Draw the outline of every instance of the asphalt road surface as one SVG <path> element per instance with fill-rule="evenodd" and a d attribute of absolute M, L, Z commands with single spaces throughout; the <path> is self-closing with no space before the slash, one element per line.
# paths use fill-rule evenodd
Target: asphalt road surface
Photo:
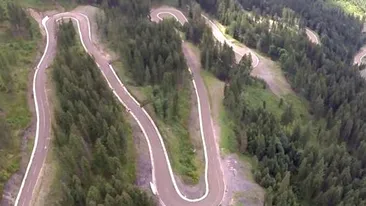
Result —
<path fill-rule="evenodd" d="M 194 64 L 190 64 L 190 57 L 186 56 L 188 65 L 192 66 L 191 70 L 193 74 L 193 78 L 199 102 L 201 132 L 206 149 L 206 162 L 205 177 L 207 186 L 205 195 L 194 199 L 187 199 L 177 188 L 165 147 L 161 137 L 154 123 L 149 115 L 129 93 L 120 81 L 109 63 L 96 47 L 91 40 L 89 21 L 86 16 L 78 13 L 69 13 L 67 12 L 54 15 L 46 18 L 42 21 L 47 34 L 47 45 L 43 56 L 39 64 L 35 73 L 33 91 L 37 114 L 37 125 L 35 145 L 20 190 L 15 203 L 16 206 L 24 206 L 29 205 L 41 170 L 46 157 L 48 146 L 50 142 L 50 113 L 47 101 L 47 96 L 45 91 L 46 75 L 45 70 L 52 62 L 57 50 L 56 39 L 56 29 L 57 25 L 56 20 L 63 18 L 67 19 L 71 18 L 79 24 L 78 28 L 83 46 L 88 53 L 94 57 L 96 63 L 116 96 L 137 121 L 146 137 L 149 145 L 153 171 L 153 185 L 163 205 L 170 206 L 184 206 L 188 205 L 211 206 L 220 205 L 225 192 L 225 186 L 221 166 L 218 146 L 213 133 L 212 122 L 210 114 L 208 95 L 198 70 Z M 186 18 L 178 13 L 176 13 L 180 21 Z"/>

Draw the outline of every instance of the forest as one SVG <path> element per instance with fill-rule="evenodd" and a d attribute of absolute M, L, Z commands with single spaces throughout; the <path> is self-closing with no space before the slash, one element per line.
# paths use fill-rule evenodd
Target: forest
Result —
<path fill-rule="evenodd" d="M 213 73 L 219 80 L 225 81 L 229 79 L 229 74 L 234 66 L 235 59 L 235 55 L 231 47 L 226 44 L 221 44 L 216 41 L 213 36 L 212 31 L 206 24 L 204 19 L 201 16 L 201 10 L 197 4 L 193 4 L 192 9 L 189 10 L 189 22 L 183 25 L 182 30 L 185 34 L 186 39 L 200 46 L 201 55 L 201 64 L 203 68 Z"/>
<path fill-rule="evenodd" d="M 253 155 L 259 164 L 254 172 L 256 181 L 267 190 L 266 205 L 301 205 L 305 204 L 324 205 L 366 205 L 366 194 L 365 159 L 363 155 L 366 143 L 365 136 L 366 129 L 365 108 L 365 81 L 360 77 L 357 66 L 351 65 L 353 56 L 364 40 L 361 31 L 363 22 L 359 19 L 344 13 L 341 9 L 323 5 L 321 1 L 286 1 L 280 0 L 238 1 L 224 0 L 212 5 L 212 1 L 200 0 L 198 2 L 204 10 L 216 16 L 228 29 L 229 33 L 248 46 L 258 50 L 279 63 L 296 93 L 308 100 L 311 117 L 306 123 L 297 118 L 292 105 L 277 105 L 286 108 L 279 119 L 267 111 L 265 101 L 262 108 L 254 110 L 247 107 L 246 88 L 254 84 L 261 84 L 260 81 L 249 76 L 251 69 L 250 58 L 244 57 L 237 66 L 230 62 L 226 66 L 231 69 L 226 81 L 224 105 L 235 123 L 234 131 L 237 138 L 239 153 Z M 207 42 L 210 35 L 204 28 L 200 28 L 202 38 L 200 44 L 203 67 L 209 69 L 216 66 L 206 66 L 205 62 L 219 50 L 220 45 L 208 50 Z M 308 41 L 302 30 L 305 25 L 320 33 L 322 46 L 314 45 Z M 289 22 L 298 22 L 299 26 L 298 32 L 289 26 Z M 200 24 L 191 19 L 191 29 L 198 28 Z M 269 24 L 270 20 L 276 20 L 277 24 Z M 223 61 L 219 57 L 218 62 Z"/>
<path fill-rule="evenodd" d="M 9 179 L 12 174 L 19 170 L 21 155 L 20 147 L 23 136 L 23 131 L 29 126 L 31 118 L 27 103 L 27 84 L 28 76 L 33 68 L 31 67 L 36 51 L 36 43 L 39 38 L 38 33 L 27 14 L 23 9 L 9 1 L 4 1 L 0 3 L 0 91 L 0 192 L 2 195 L 4 183 Z"/>
<path fill-rule="evenodd" d="M 73 23 L 71 21 L 59 25 L 58 40 L 59 49 L 53 65 L 52 75 L 56 90 L 58 105 L 55 109 L 55 123 L 53 124 L 54 140 L 58 158 L 61 165 L 60 178 L 54 187 L 62 187 L 62 194 L 56 205 L 120 205 L 143 206 L 155 205 L 154 201 L 146 193 L 134 186 L 135 176 L 135 160 L 131 129 L 126 120 L 124 109 L 116 99 L 103 78 L 92 58 L 85 53 L 77 43 L 77 38 Z"/>
<path fill-rule="evenodd" d="M 172 161 L 173 169 L 182 177 L 185 182 L 192 184 L 198 183 L 200 174 L 196 157 L 190 136 L 189 129 L 189 122 L 191 103 L 191 97 L 192 87 L 189 74 L 182 50 L 181 38 L 178 32 L 173 28 L 179 28 L 178 22 L 170 20 L 165 20 L 159 23 L 151 22 L 148 17 L 150 12 L 149 1 L 143 1 L 141 0 L 134 5 L 130 5 L 131 1 L 120 1 L 116 4 L 112 1 L 104 2 L 102 5 L 105 16 L 97 18 L 99 29 L 104 39 L 108 40 L 110 47 L 114 49 L 118 54 L 123 65 L 127 77 L 131 79 L 130 84 L 133 88 L 138 88 L 145 98 L 142 103 L 149 113 L 157 117 L 155 120 L 163 137 Z"/>

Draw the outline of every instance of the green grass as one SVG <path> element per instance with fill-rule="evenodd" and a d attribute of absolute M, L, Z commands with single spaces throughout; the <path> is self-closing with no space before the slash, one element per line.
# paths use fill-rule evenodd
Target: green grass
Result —
<path fill-rule="evenodd" d="M 279 120 L 287 104 L 288 105 L 293 105 L 296 116 L 302 119 L 309 119 L 308 108 L 306 101 L 293 94 L 288 94 L 281 97 L 283 100 L 283 106 L 280 106 L 281 99 L 268 90 L 263 88 L 260 84 L 246 87 L 245 98 L 247 101 L 249 108 L 254 109 L 258 108 L 263 107 L 265 101 L 265 106 L 267 111 L 272 112 L 270 113 L 274 114 Z"/>
<path fill-rule="evenodd" d="M 22 7 L 27 8 L 35 8 L 35 9 L 43 11 L 57 9 L 58 6 L 61 6 L 66 9 L 69 10 L 77 6 L 78 5 L 74 2 L 72 3 L 71 4 L 69 0 L 57 0 L 57 2 L 57 4 L 53 3 L 56 2 L 56 1 L 46 0 L 15 0 L 15 2 L 19 3 Z"/>
<path fill-rule="evenodd" d="M 263 88 L 259 83 L 258 85 L 247 86 L 244 94 L 247 102 L 247 106 L 251 109 L 255 109 L 263 107 L 263 102 L 266 102 L 266 110 L 274 114 L 276 118 L 280 120 L 281 116 L 287 105 L 293 105 L 296 120 L 305 122 L 309 120 L 310 116 L 308 112 L 308 108 L 307 101 L 293 94 L 288 94 L 281 97 L 283 100 L 283 104 L 280 108 L 280 98 L 267 89 Z M 214 119 L 218 119 L 221 129 L 220 147 L 224 149 L 224 153 L 233 153 L 237 152 L 237 144 L 235 135 L 233 131 L 234 124 L 230 118 L 222 103 L 224 96 L 223 91 L 224 87 L 224 83 L 219 80 L 210 73 L 206 71 L 202 71 L 201 74 L 210 95 L 210 102 Z"/>
<path fill-rule="evenodd" d="M 263 106 L 263 102 L 265 101 L 267 110 L 272 113 L 279 118 L 281 115 L 285 107 L 279 108 L 278 106 L 280 102 L 280 98 L 267 89 L 265 89 L 260 85 L 253 85 L 246 88 L 245 98 L 246 97 L 249 107 L 255 109 Z M 304 100 L 295 95 L 290 92 L 286 92 L 287 94 L 281 97 L 284 101 L 285 104 L 292 104 L 297 115 L 303 117 L 308 117 L 307 107 L 306 100 Z M 228 39 L 235 44 L 241 46 L 242 44 L 237 40 L 232 37 L 228 34 L 226 34 L 226 27 L 218 22 L 219 21 L 214 21 L 215 24 L 224 35 Z M 282 69 L 276 69 L 277 75 L 278 76 L 282 75 Z M 265 55 L 258 51 L 255 51 L 261 55 Z M 226 115 L 224 111 L 223 114 L 224 120 Z"/>
<path fill-rule="evenodd" d="M 220 148 L 222 148 L 224 153 L 232 153 L 237 151 L 237 143 L 235 135 L 232 128 L 233 128 L 234 124 L 227 113 L 222 103 L 224 96 L 224 83 L 216 78 L 213 74 L 207 71 L 203 70 L 202 69 L 201 74 L 209 94 L 211 110 L 211 114 L 214 120 L 217 120 L 220 126 Z"/>
<path fill-rule="evenodd" d="M 178 7 L 178 0 L 152 0 L 152 7 L 158 7 L 162 5 L 165 5 L 174 7 Z"/>
<path fill-rule="evenodd" d="M 225 109 L 222 109 L 220 112 L 220 119 L 221 133 L 220 144 L 222 148 L 223 148 L 225 153 L 233 153 L 237 151 L 238 143 L 237 143 L 235 134 L 233 130 L 234 123 L 230 118 L 227 113 Z"/>
<path fill-rule="evenodd" d="M 256 169 L 258 162 L 254 157 L 239 153 L 237 149 L 237 143 L 235 135 L 233 129 L 234 124 L 231 120 L 224 107 L 222 103 L 224 96 L 224 83 L 216 78 L 214 75 L 209 72 L 202 70 L 201 75 L 204 81 L 206 87 L 209 94 L 211 110 L 213 120 L 218 122 L 220 129 L 220 147 L 223 154 L 237 153 L 239 158 L 240 164 L 244 165 L 245 169 L 240 171 L 245 173 L 243 174 L 248 181 L 255 183 L 252 172 L 251 171 Z M 243 205 L 243 203 L 240 203 L 240 199 L 244 197 L 245 199 L 250 200 L 261 199 L 256 192 L 250 189 L 244 193 L 235 193 L 233 199 L 233 205 Z M 259 203 L 254 201 L 252 202 L 257 204 Z M 260 186 L 257 187 L 260 188 Z"/>
<path fill-rule="evenodd" d="M 51 145 L 50 144 L 49 150 L 47 154 L 46 161 L 43 167 L 44 176 L 43 176 L 40 189 L 37 194 L 35 190 L 36 198 L 35 206 L 36 205 L 40 203 L 40 201 L 45 205 L 55 205 L 59 201 L 63 194 L 63 192 L 62 194 L 63 188 L 62 184 L 60 184 L 60 180 L 62 176 L 62 168 L 61 163 L 58 157 L 55 146 Z"/>
<path fill-rule="evenodd" d="M 35 37 L 29 40 L 25 40 L 14 37 L 9 30 L 9 26 L 6 22 L 0 25 L 0 50 L 5 52 L 5 57 L 9 63 L 12 73 L 11 72 L 13 88 L 11 92 L 0 91 L 0 109 L 5 116 L 6 121 L 10 126 L 13 142 L 12 146 L 0 151 L 0 156 L 3 157 L 1 161 L 0 182 L 0 191 L 2 194 L 2 186 L 10 177 L 13 174 L 19 169 L 21 157 L 20 145 L 23 134 L 23 130 L 30 125 L 31 118 L 31 114 L 28 107 L 27 95 L 29 83 L 28 79 L 35 66 L 36 55 L 37 51 L 37 45 L 40 40 L 40 35 L 37 29 L 38 27 L 34 21 L 32 21 L 32 29 L 35 33 Z M 29 147 L 33 146 L 32 141 L 29 141 Z"/>
<path fill-rule="evenodd" d="M 211 21 L 215 23 L 214 24 L 218 27 L 219 30 L 229 41 L 238 46 L 241 46 L 242 44 L 242 43 L 235 39 L 230 35 L 226 32 L 227 28 L 219 22 L 217 20 L 213 20 Z"/>
<path fill-rule="evenodd" d="M 134 82 L 127 73 L 125 65 L 121 61 L 117 61 L 113 63 L 113 65 L 121 80 L 139 103 L 150 102 L 144 107 L 156 124 L 164 140 L 171 162 L 173 170 L 179 175 L 185 183 L 192 184 L 197 184 L 200 176 L 203 172 L 204 168 L 203 162 L 199 160 L 197 156 L 193 152 L 194 149 L 192 143 L 190 135 L 188 130 L 190 110 L 191 110 L 190 97 L 192 89 L 191 86 L 187 87 L 184 87 L 179 96 L 180 98 L 178 102 L 179 112 L 179 116 L 182 122 L 171 122 L 169 123 L 165 122 L 156 115 L 150 99 L 152 88 L 149 86 L 135 86 Z M 184 79 L 188 80 L 188 76 Z M 185 74 L 188 75 L 188 70 Z"/>
<path fill-rule="evenodd" d="M 328 0 L 327 2 L 332 5 L 334 5 L 341 8 L 347 13 L 359 16 L 365 16 L 366 11 L 365 8 L 362 8 L 358 6 L 352 2 L 348 0 Z"/>
<path fill-rule="evenodd" d="M 230 119 L 223 105 L 224 91 L 224 83 L 216 78 L 212 73 L 202 69 L 200 73 L 202 78 L 204 82 L 209 95 L 211 112 L 214 121 L 219 121 L 217 122 L 220 126 L 220 148 L 222 148 L 224 153 L 232 153 L 236 151 L 237 146 L 237 142 L 235 139 L 235 135 L 232 128 L 234 124 Z M 200 59 L 200 51 L 196 46 L 191 43 L 186 43 L 195 54 Z"/>

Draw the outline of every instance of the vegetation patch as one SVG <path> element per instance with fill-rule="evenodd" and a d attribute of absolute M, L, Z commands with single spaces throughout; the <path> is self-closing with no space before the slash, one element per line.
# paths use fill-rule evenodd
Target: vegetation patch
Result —
<path fill-rule="evenodd" d="M 213 12 L 224 25 L 228 25 L 241 42 L 259 50 L 279 62 L 294 90 L 309 102 L 303 105 L 311 115 L 307 124 L 301 121 L 301 116 L 296 114 L 295 104 L 286 107 L 279 120 L 274 113 L 266 111 L 267 105 L 256 108 L 250 108 L 250 98 L 244 94 L 258 81 L 250 77 L 250 59 L 244 58 L 237 68 L 229 73 L 225 91 L 224 105 L 235 125 L 233 129 L 238 143 L 238 148 L 241 153 L 254 156 L 259 162 L 254 174 L 256 181 L 267 190 L 265 205 L 364 205 L 366 201 L 364 196 L 360 195 L 364 187 L 358 183 L 365 181 L 365 159 L 363 154 L 366 147 L 364 129 L 366 125 L 364 115 L 365 83 L 352 64 L 355 52 L 365 39 L 362 34 L 363 20 L 343 12 L 339 8 L 330 5 L 321 0 L 308 1 L 298 0 L 294 5 L 292 1 L 280 0 L 224 0 L 216 3 L 208 0 L 201 0 L 200 5 L 207 11 Z M 290 32 L 283 21 L 291 21 L 301 18 L 300 27 L 309 27 L 316 30 L 322 37 L 322 45 L 318 46 L 310 43 L 304 34 Z M 249 21 L 244 9 L 273 18 L 280 19 L 280 24 L 272 28 L 264 21 Z M 285 10 L 295 15 L 286 16 Z"/>
<path fill-rule="evenodd" d="M 21 140 L 23 136 L 23 131 L 29 126 L 31 118 L 31 114 L 28 107 L 27 96 L 28 86 L 29 88 L 28 79 L 34 68 L 34 61 L 36 57 L 38 40 L 41 38 L 38 32 L 38 27 L 24 11 L 19 6 L 7 1 L 3 1 L 0 5 L 0 98 L 0 193 L 2 193 L 4 184 L 10 177 L 14 173 L 19 170 L 21 155 Z"/>
<path fill-rule="evenodd" d="M 237 151 L 237 143 L 235 139 L 235 134 L 232 129 L 233 125 L 234 125 L 223 106 L 224 90 L 224 82 L 218 80 L 212 73 L 202 70 L 201 75 L 207 88 L 209 94 L 212 111 L 212 115 L 214 119 L 219 121 L 220 129 L 220 148 L 224 148 L 224 153 L 232 153 Z"/>
<path fill-rule="evenodd" d="M 70 20 L 69 22 L 60 26 L 58 40 L 59 50 L 53 68 L 53 78 L 55 83 L 56 93 L 59 104 L 55 109 L 55 122 L 53 129 L 55 136 L 54 142 L 62 172 L 56 184 L 61 186 L 61 197 L 58 203 L 62 205 L 74 205 L 78 204 L 87 205 L 93 204 L 120 205 L 130 204 L 155 205 L 151 198 L 133 185 L 135 181 L 135 155 L 131 130 L 124 117 L 124 110 L 107 85 L 95 63 L 92 57 L 88 56 L 77 43 L 76 33 Z"/>
<path fill-rule="evenodd" d="M 145 4 L 141 4 L 138 8 L 134 8 L 137 13 L 146 12 L 146 15 L 136 16 L 118 13 L 114 9 L 104 11 L 105 16 L 99 16 L 98 23 L 99 30 L 104 38 L 108 40 L 110 47 L 114 49 L 120 55 L 120 60 L 115 65 L 121 79 L 134 96 L 143 104 L 146 109 L 153 118 L 159 129 L 164 139 L 170 157 L 172 161 L 173 170 L 187 183 L 192 184 L 197 184 L 205 166 L 195 153 L 195 149 L 189 131 L 189 122 L 191 107 L 191 95 L 192 87 L 188 70 L 181 48 L 181 41 L 180 33 L 174 28 L 179 28 L 175 19 L 167 19 L 157 24 L 151 23 L 146 17 L 149 11 Z"/>
<path fill-rule="evenodd" d="M 68 10 L 73 8 L 77 6 L 77 1 L 73 0 L 72 1 L 68 0 L 59 0 L 55 1 L 49 0 L 13 0 L 16 2 L 20 5 L 25 8 L 34 8 L 38 10 L 45 11 L 50 10 L 57 9 L 61 6 L 66 9 Z"/>
<path fill-rule="evenodd" d="M 334 5 L 335 5 L 341 8 L 346 12 L 350 14 L 361 16 L 365 16 L 366 10 L 366 2 L 362 0 L 328 0 L 329 4 Z"/>
<path fill-rule="evenodd" d="M 186 1 L 184 0 L 154 0 L 150 3 L 152 3 L 152 7 L 156 6 L 157 7 L 161 5 L 166 5 L 174 7 L 177 7 L 179 3 L 183 2 L 181 1 Z"/>
<path fill-rule="evenodd" d="M 275 95 L 270 91 L 268 89 L 264 88 L 264 84 L 260 82 L 256 83 L 258 84 L 246 87 L 246 90 L 243 97 L 247 100 L 247 106 L 251 109 L 257 109 L 263 107 L 268 111 L 273 114 L 279 119 L 280 119 L 287 106 L 292 105 L 294 112 L 297 117 L 300 117 L 306 121 L 309 120 L 309 116 L 308 109 L 306 105 L 306 100 L 301 100 L 298 96 L 291 94 L 279 97 Z"/>
<path fill-rule="evenodd" d="M 129 92 L 142 104 L 143 104 L 148 113 L 151 115 L 158 127 L 164 140 L 165 145 L 167 148 L 170 160 L 174 171 L 181 176 L 184 182 L 190 184 L 197 184 L 200 176 L 204 170 L 204 166 L 202 162 L 198 160 L 198 158 L 194 151 L 194 148 L 190 139 L 190 135 L 188 131 L 188 124 L 190 111 L 191 107 L 190 102 L 191 93 L 193 88 L 190 84 L 188 71 L 184 72 L 185 78 L 186 80 L 179 93 L 178 108 L 180 121 L 171 122 L 167 123 L 158 116 L 154 107 L 154 101 L 153 90 L 151 86 L 134 86 L 135 84 L 131 78 L 126 72 L 125 66 L 120 62 L 118 61 L 114 63 L 114 68 L 117 69 L 118 76 L 122 79 Z"/>

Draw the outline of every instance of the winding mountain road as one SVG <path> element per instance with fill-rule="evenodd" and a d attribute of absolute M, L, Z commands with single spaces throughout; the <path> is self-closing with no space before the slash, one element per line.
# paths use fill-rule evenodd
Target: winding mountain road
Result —
<path fill-rule="evenodd" d="M 225 183 L 221 166 L 218 146 L 214 134 L 210 112 L 208 95 L 197 68 L 189 69 L 193 74 L 193 82 L 199 104 L 198 105 L 201 133 L 205 154 L 205 176 L 206 190 L 203 196 L 190 199 L 180 192 L 177 186 L 163 140 L 155 124 L 149 115 L 132 96 L 121 82 L 115 72 L 113 68 L 93 43 L 89 19 L 86 15 L 74 12 L 65 12 L 46 17 L 42 20 L 42 24 L 46 32 L 47 40 L 45 51 L 38 65 L 34 76 L 33 87 L 34 102 L 36 107 L 37 121 L 36 137 L 33 150 L 17 197 L 15 202 L 15 206 L 23 206 L 30 205 L 34 189 L 46 157 L 47 151 L 50 141 L 50 114 L 47 97 L 45 89 L 46 81 L 46 69 L 52 62 L 57 50 L 56 32 L 57 22 L 62 19 L 71 19 L 77 23 L 79 35 L 83 46 L 87 53 L 94 57 L 96 63 L 109 85 L 115 95 L 136 120 L 141 128 L 148 143 L 151 161 L 152 161 L 152 182 L 151 184 L 153 192 L 158 195 L 162 204 L 168 206 L 182 206 L 189 205 L 212 206 L 219 205 L 223 198 L 225 191 Z M 188 64 L 190 60 L 190 56 L 186 56 Z M 185 19 L 184 15 L 178 17 Z"/>
<path fill-rule="evenodd" d="M 212 31 L 213 34 L 217 41 L 223 44 L 224 43 L 228 44 L 229 46 L 233 48 L 235 55 L 237 55 L 239 60 L 245 55 L 251 54 L 250 55 L 252 56 L 253 68 L 257 67 L 259 63 L 259 59 L 257 55 L 251 50 L 232 43 L 233 42 L 226 38 L 224 34 L 220 31 L 216 24 L 209 19 L 209 18 L 202 14 L 201 16 L 205 19 L 206 23 L 211 27 Z M 172 17 L 177 20 L 177 21 L 183 25 L 188 22 L 188 20 L 182 12 L 172 7 L 160 7 L 158 8 L 152 9 L 150 14 L 152 22 L 153 21 L 158 22 L 162 20 L 166 17 Z"/>
<path fill-rule="evenodd" d="M 221 43 L 225 43 L 232 47 L 239 60 L 240 60 L 242 56 L 250 54 L 252 58 L 252 62 L 253 68 L 257 67 L 259 63 L 259 59 L 257 54 L 250 49 L 243 47 L 240 46 L 233 43 L 228 39 L 225 36 L 216 25 L 215 23 L 211 21 L 208 17 L 202 14 L 202 16 L 206 21 L 207 25 L 211 26 L 212 32 L 217 41 Z M 181 11 L 176 9 L 172 7 L 158 7 L 160 8 L 152 9 L 150 15 L 152 20 L 157 22 L 161 20 L 165 17 L 169 16 L 173 17 L 182 24 L 188 22 L 187 18 L 185 16 Z"/>
<path fill-rule="evenodd" d="M 185 52 L 185 57 L 193 75 L 192 82 L 195 88 L 198 103 L 200 126 L 205 155 L 205 192 L 203 196 L 192 199 L 186 197 L 179 189 L 175 180 L 164 143 L 160 133 L 152 119 L 128 91 L 116 74 L 112 66 L 93 43 L 89 19 L 85 14 L 74 12 L 65 12 L 46 17 L 42 20 L 42 24 L 46 32 L 47 42 L 44 53 L 39 63 L 36 68 L 33 81 L 33 92 L 37 118 L 37 125 L 35 141 L 32 153 L 17 197 L 15 202 L 15 206 L 25 206 L 30 205 L 34 189 L 37 183 L 39 175 L 46 157 L 47 151 L 50 141 L 50 135 L 51 121 L 46 90 L 46 69 L 52 62 L 56 54 L 57 48 L 56 34 L 57 28 L 57 21 L 64 19 L 71 19 L 77 23 L 79 35 L 83 46 L 87 53 L 94 57 L 95 61 L 109 85 L 115 95 L 126 108 L 138 123 L 143 132 L 148 144 L 152 166 L 152 178 L 151 187 L 153 191 L 160 199 L 162 205 L 171 206 L 184 206 L 188 205 L 211 206 L 215 206 L 221 203 L 225 193 L 225 185 L 217 141 L 214 135 L 209 103 L 208 95 L 199 70 L 190 56 Z M 233 47 L 234 52 L 240 57 L 246 54 L 251 54 L 253 62 L 253 67 L 257 67 L 259 63 L 259 57 L 251 50 L 234 44 L 224 36 L 216 25 L 209 19 L 206 16 L 202 15 L 212 30 L 214 36 L 219 42 L 224 43 L 224 42 Z M 183 25 L 188 20 L 181 11 L 170 7 L 159 7 L 161 8 L 151 10 L 151 20 L 158 22 L 169 15 L 173 17 Z"/>

